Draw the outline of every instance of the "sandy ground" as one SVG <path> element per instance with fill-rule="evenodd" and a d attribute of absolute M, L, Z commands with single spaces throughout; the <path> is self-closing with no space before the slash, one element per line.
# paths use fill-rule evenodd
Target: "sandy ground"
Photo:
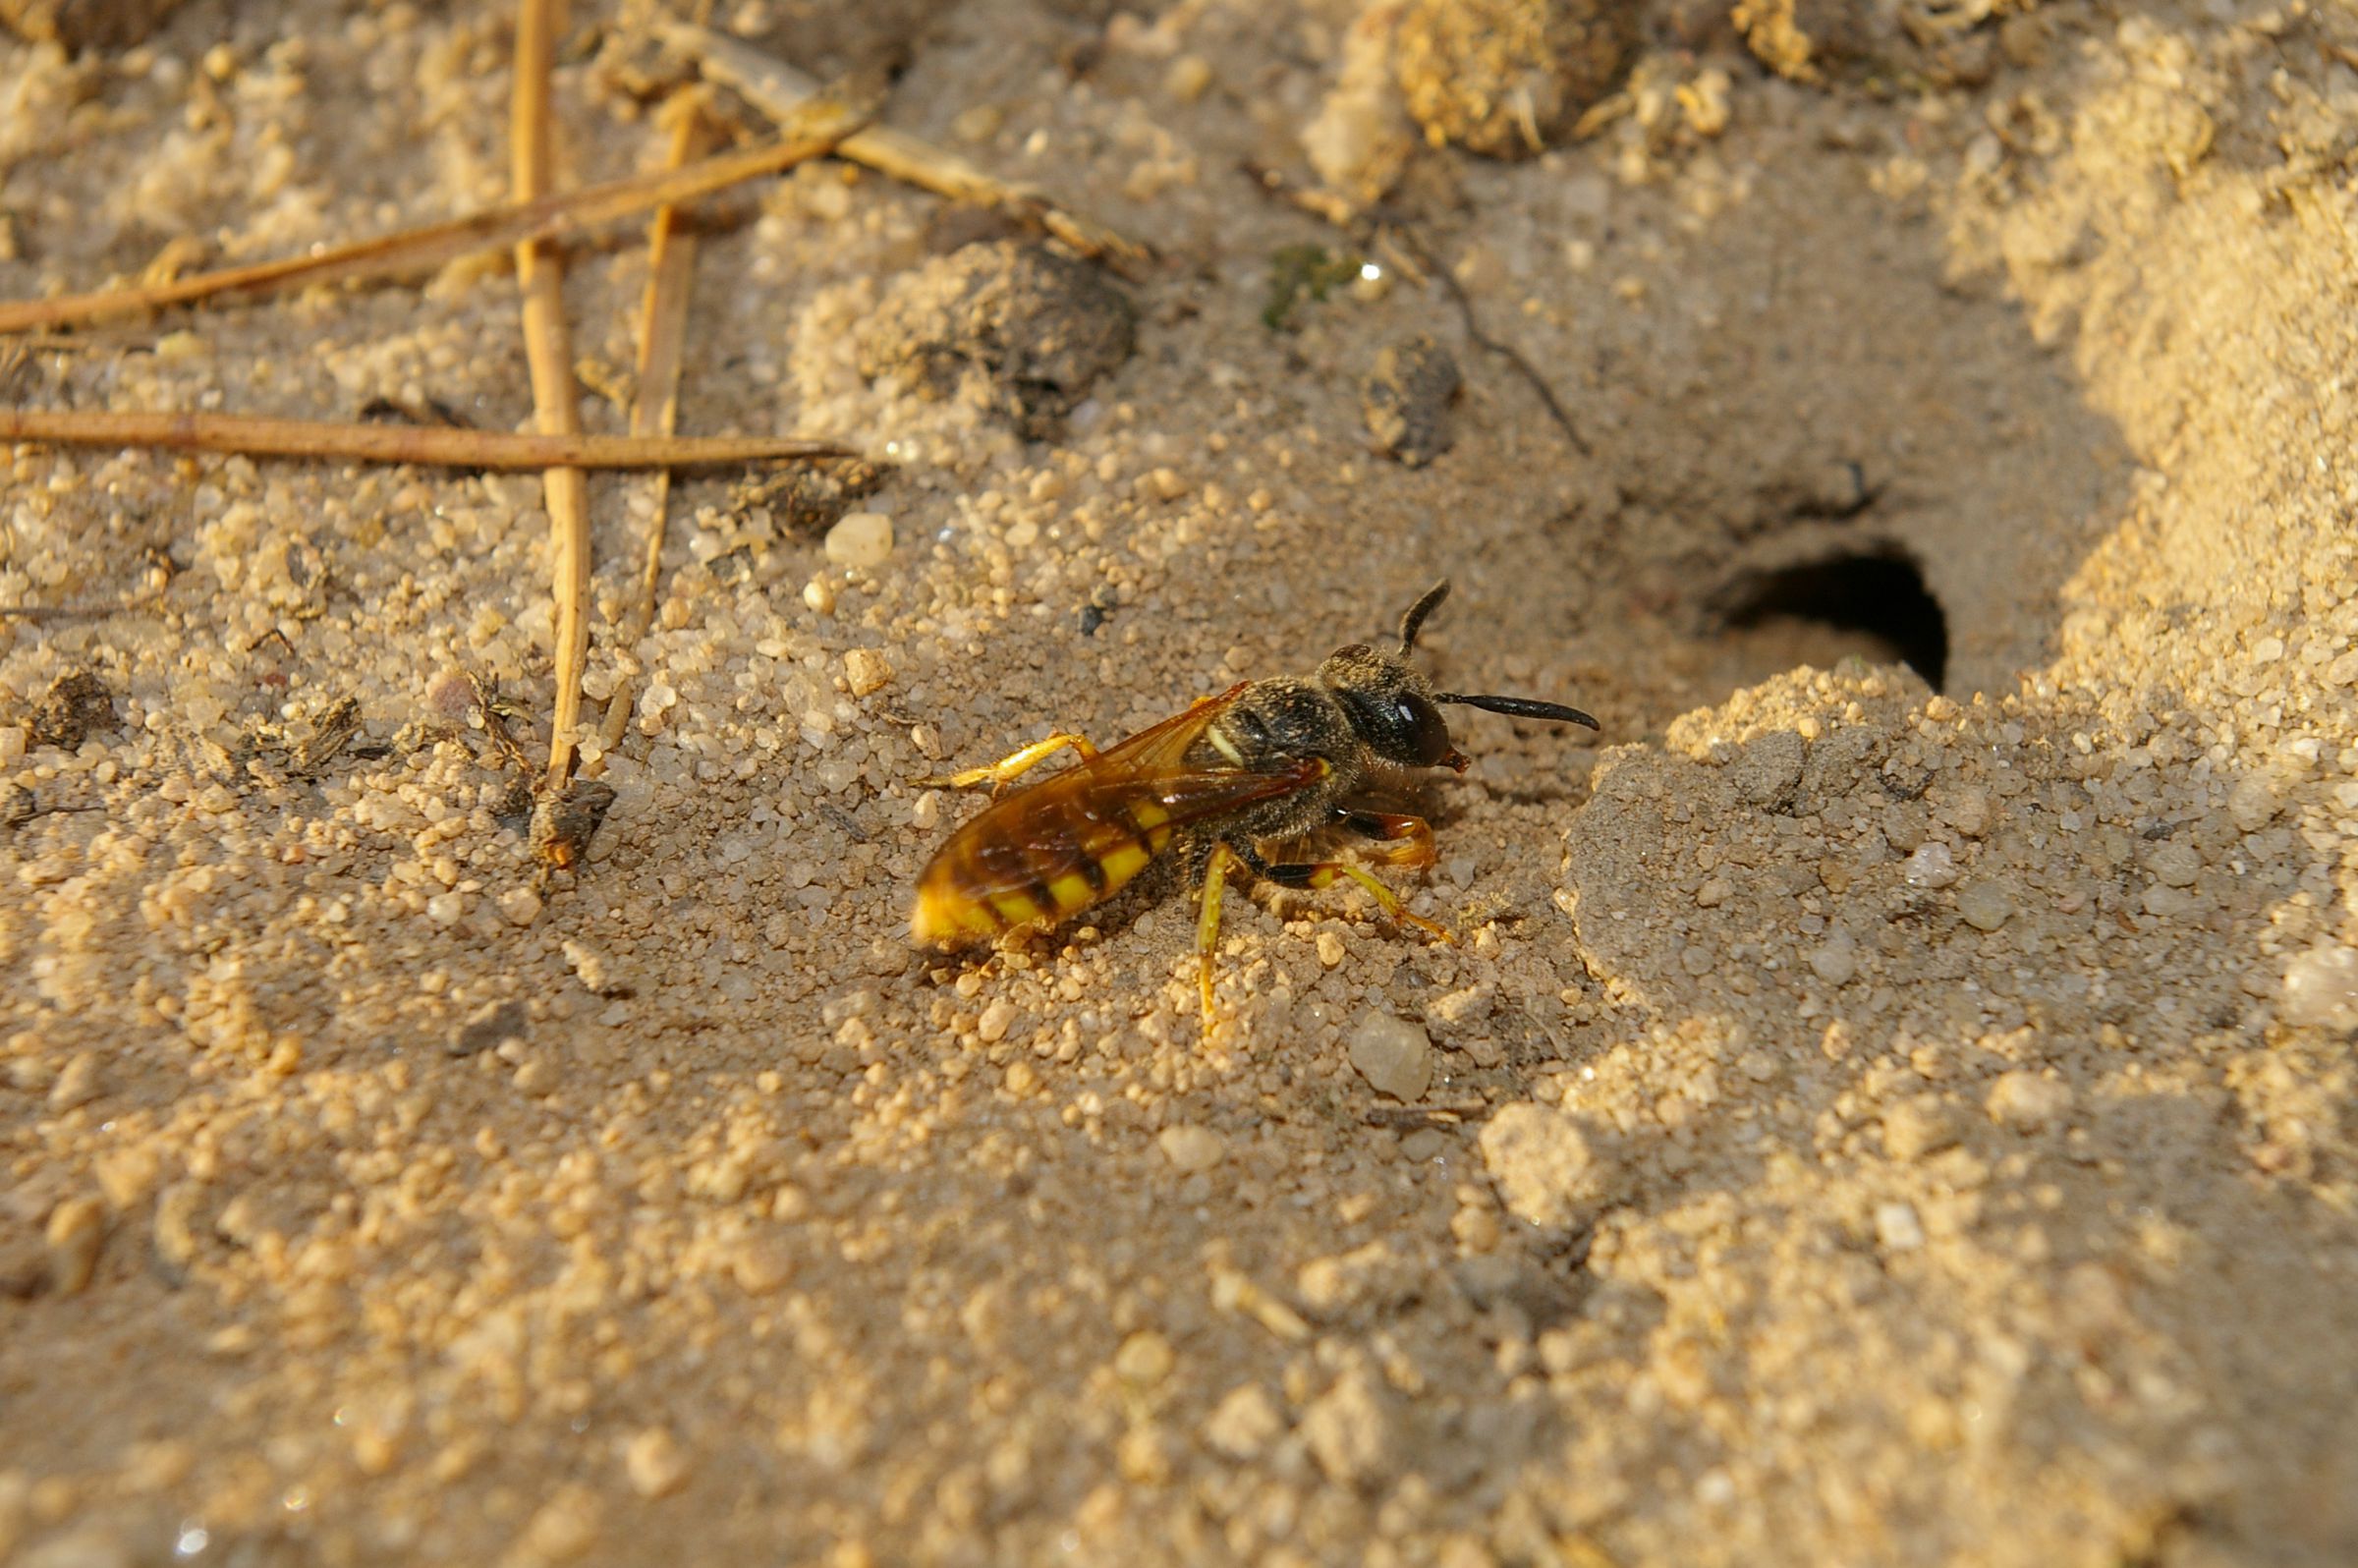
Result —
<path fill-rule="evenodd" d="M 1390 140 L 1382 72 L 1339 89 L 1348 28 L 1380 65 L 1388 9 L 1186 0 L 1146 21 L 1074 0 L 971 0 L 780 21 L 829 69 L 908 49 L 890 117 L 1152 242 L 1130 357 L 1035 440 L 976 382 L 942 395 L 862 348 L 960 234 L 933 197 L 824 166 L 738 198 L 702 255 L 682 428 L 833 434 L 888 460 L 889 557 L 853 569 L 722 476 L 680 484 L 659 629 L 619 647 L 646 485 L 598 480 L 594 700 L 644 676 L 624 744 L 588 760 L 619 794 L 590 866 L 541 889 L 469 677 L 495 682 L 528 735 L 549 701 L 546 532 L 536 480 L 17 447 L 0 492 L 0 603 L 135 606 L 95 618 L 0 621 L 0 765 L 18 788 L 0 843 L 0 1555 L 30 1564 L 732 1560 L 827 1563 L 2322 1564 L 2358 1561 L 2358 646 L 2356 17 L 2331 5 L 1927 7 L 1834 59 L 1761 24 L 1768 72 L 1712 5 L 1649 9 L 1626 111 L 1578 143 L 1510 163 Z M 1441 861 L 1401 883 L 1459 946 L 1395 929 L 1356 891 L 1233 901 L 1211 1037 L 1200 1038 L 1185 894 L 1146 887 L 1072 929 L 963 963 L 914 957 L 903 934 L 915 871 L 970 805 L 909 782 L 1063 726 L 1105 738 L 1378 631 L 1443 572 L 1458 586 L 1423 644 L 1438 680 L 1588 706 L 1602 737 L 1475 713 L 1452 720 L 1478 766 L 1425 787 Z M 467 209 L 502 192 L 508 25 L 474 8 L 189 3 L 145 46 L 103 57 L 0 45 L 0 294 L 89 286 L 158 255 L 248 259 Z M 14 402 L 348 416 L 388 397 L 513 428 L 530 417 L 511 277 L 497 260 L 400 286 L 189 313 L 41 344 L 8 372 Z M 1263 326 L 1274 255 L 1367 244 L 1262 193 L 1244 160 L 1312 182 L 1302 137 L 1331 112 L 1403 161 L 1391 215 L 1561 401 L 1569 432 L 1442 290 L 1370 248 L 1376 274 Z M 571 178 L 610 177 L 661 155 L 610 34 L 581 31 L 560 81 Z M 1358 385 L 1380 352 L 1427 334 L 1463 373 L 1442 455 L 1414 469 L 1373 451 Z M 644 254 L 627 239 L 577 255 L 568 296 L 590 384 L 624 389 Z M 1881 618 L 1890 568 L 1777 580 L 1793 564 L 1907 560 L 1939 609 Z M 108 690 L 79 741 L 45 693 L 78 670 Z M 349 698 L 362 733 L 321 761 L 309 737 Z"/>

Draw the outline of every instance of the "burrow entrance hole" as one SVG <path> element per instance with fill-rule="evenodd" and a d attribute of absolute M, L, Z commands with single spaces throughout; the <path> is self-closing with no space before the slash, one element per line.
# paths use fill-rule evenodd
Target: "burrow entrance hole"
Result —
<path fill-rule="evenodd" d="M 1788 629 L 1833 644 L 1829 651 L 1861 653 L 1876 662 L 1904 661 L 1936 691 L 1943 690 L 1950 645 L 1946 618 L 1914 561 L 1903 554 L 1889 551 L 1836 555 L 1767 571 L 1736 581 L 1725 594 L 1722 624 L 1732 631 Z"/>

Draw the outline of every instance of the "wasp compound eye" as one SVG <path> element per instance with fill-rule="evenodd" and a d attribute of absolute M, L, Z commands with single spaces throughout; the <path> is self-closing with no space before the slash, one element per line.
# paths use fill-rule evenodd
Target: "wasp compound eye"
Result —
<path fill-rule="evenodd" d="M 1407 753 L 1420 765 L 1437 767 L 1456 756 L 1445 722 L 1433 704 L 1418 694 L 1406 693 L 1396 699 L 1395 707 Z"/>

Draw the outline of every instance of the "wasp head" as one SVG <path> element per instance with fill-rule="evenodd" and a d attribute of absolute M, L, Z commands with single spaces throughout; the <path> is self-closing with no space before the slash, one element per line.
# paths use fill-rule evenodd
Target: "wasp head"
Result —
<path fill-rule="evenodd" d="M 1425 675 L 1406 662 L 1422 623 L 1446 595 L 1450 587 L 1445 579 L 1423 595 L 1402 617 L 1398 653 L 1386 654 L 1360 643 L 1341 646 L 1320 665 L 1316 677 L 1342 704 L 1355 731 L 1372 752 L 1386 761 L 1409 766 L 1448 766 L 1463 773 L 1471 760 L 1455 748 L 1438 708 L 1444 704 L 1473 705 L 1515 716 L 1577 723 L 1596 729 L 1598 721 L 1577 709 L 1538 700 L 1437 693 Z"/>
<path fill-rule="evenodd" d="M 1471 760 L 1455 749 L 1427 678 L 1402 659 L 1354 643 L 1338 649 L 1319 666 L 1316 677 L 1341 703 L 1360 739 L 1380 758 L 1399 765 L 1428 767 L 1446 765 L 1462 773 Z"/>

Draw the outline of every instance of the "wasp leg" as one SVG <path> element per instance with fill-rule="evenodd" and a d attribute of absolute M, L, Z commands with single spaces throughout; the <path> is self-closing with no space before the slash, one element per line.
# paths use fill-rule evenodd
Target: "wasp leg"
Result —
<path fill-rule="evenodd" d="M 1455 943 L 1455 937 L 1446 927 L 1409 912 L 1395 892 L 1365 868 L 1342 862 L 1316 862 L 1277 864 L 1258 863 L 1259 857 L 1252 857 L 1247 863 L 1256 873 L 1284 886 L 1319 891 L 1333 885 L 1339 877 L 1349 876 L 1366 888 L 1392 919 L 1419 928 L 1443 942 Z"/>
<path fill-rule="evenodd" d="M 1339 825 L 1352 832 L 1386 846 L 1367 852 L 1383 864 L 1412 868 L 1431 868 L 1437 859 L 1432 833 L 1427 821 L 1419 816 L 1353 811 L 1341 813 Z"/>
<path fill-rule="evenodd" d="M 1076 750 L 1086 762 L 1098 756 L 1098 749 L 1079 734 L 1059 732 L 1016 751 L 997 762 L 948 775 L 923 778 L 913 781 L 918 787 L 966 789 L 986 785 L 995 793 L 1017 777 L 1058 751 L 1068 748 Z"/>
<path fill-rule="evenodd" d="M 1202 1010 L 1205 1030 L 1207 1036 L 1214 1020 L 1213 996 L 1214 965 L 1223 885 L 1229 869 L 1254 870 L 1252 859 L 1223 842 L 1211 848 L 1204 871 L 1198 941 Z"/>

